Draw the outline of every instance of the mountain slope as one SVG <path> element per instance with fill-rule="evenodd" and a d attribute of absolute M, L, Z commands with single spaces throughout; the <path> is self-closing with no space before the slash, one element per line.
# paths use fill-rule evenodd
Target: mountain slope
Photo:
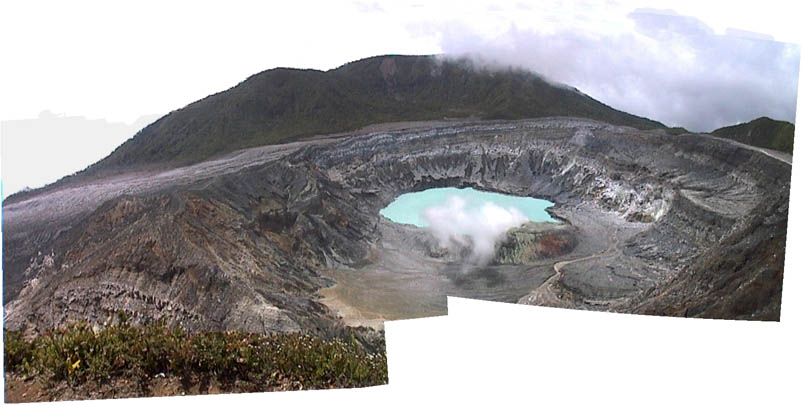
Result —
<path fill-rule="evenodd" d="M 720 128 L 713 131 L 710 135 L 729 139 L 753 146 L 771 149 L 791 154 L 793 153 L 793 141 L 795 129 L 794 124 L 783 121 L 777 121 L 766 117 L 762 117 L 747 123 Z"/>
<path fill-rule="evenodd" d="M 324 336 L 346 333 L 335 309 L 328 306 L 321 289 L 336 283 L 355 298 L 346 301 L 370 321 L 445 311 L 445 295 L 516 302 L 508 291 L 530 282 L 517 302 L 625 312 L 738 319 L 779 319 L 791 169 L 788 162 L 734 143 L 694 134 L 671 135 L 662 131 L 644 131 L 574 118 L 547 118 L 538 120 L 453 124 L 265 147 L 188 168 L 138 176 L 115 176 L 51 191 L 3 206 L 4 326 L 40 332 L 78 319 L 100 324 L 120 310 L 134 314 L 132 320 L 144 325 L 159 319 L 194 330 L 311 331 Z M 522 278 L 500 269 L 456 274 L 463 266 L 443 267 L 416 238 L 380 216 L 378 212 L 401 193 L 435 187 L 464 187 L 544 198 L 559 204 L 552 212 L 577 230 L 576 249 L 538 264 L 549 274 L 539 279 L 524 265 Z"/>
<path fill-rule="evenodd" d="M 535 74 L 519 70 L 489 70 L 471 67 L 470 62 L 445 60 L 434 56 L 379 56 L 350 63 L 327 72 L 279 68 L 256 74 L 229 90 L 209 96 L 163 117 L 143 130 L 104 159 L 88 169 L 87 173 L 99 173 L 146 166 L 175 166 L 198 162 L 213 156 L 248 147 L 285 142 L 308 136 L 352 130 L 372 123 L 466 117 L 489 119 L 512 119 L 549 116 L 568 116 L 583 117 L 644 129 L 663 127 L 660 123 L 615 110 L 573 89 L 550 84 Z"/>

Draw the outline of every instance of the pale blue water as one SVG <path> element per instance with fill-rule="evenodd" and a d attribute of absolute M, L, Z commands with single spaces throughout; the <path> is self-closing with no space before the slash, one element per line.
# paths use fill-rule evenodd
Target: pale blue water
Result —
<path fill-rule="evenodd" d="M 478 210 L 482 205 L 489 202 L 504 208 L 515 208 L 533 222 L 560 222 L 550 216 L 546 209 L 554 205 L 551 201 L 526 197 L 521 197 L 477 190 L 470 188 L 433 188 L 422 191 L 403 194 L 398 197 L 384 209 L 380 210 L 380 214 L 392 221 L 398 223 L 414 225 L 420 227 L 425 227 L 429 225 L 422 217 L 422 213 L 425 209 L 435 206 L 445 205 L 451 196 L 459 196 L 466 201 L 466 211 Z"/>

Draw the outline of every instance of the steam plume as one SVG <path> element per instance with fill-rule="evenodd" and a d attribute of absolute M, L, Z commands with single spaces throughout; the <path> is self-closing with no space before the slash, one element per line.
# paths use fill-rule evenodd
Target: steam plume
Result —
<path fill-rule="evenodd" d="M 528 222 L 528 218 L 518 210 L 514 208 L 505 208 L 490 202 L 485 203 L 478 208 L 468 209 L 466 200 L 459 196 L 452 196 L 442 205 L 430 207 L 424 210 L 422 214 L 424 220 L 429 224 L 431 232 L 437 239 L 441 247 L 447 249 L 451 252 L 459 252 L 466 249 L 470 251 L 467 261 L 471 264 L 480 265 L 486 264 L 494 257 L 496 245 L 510 228 L 518 226 Z"/>

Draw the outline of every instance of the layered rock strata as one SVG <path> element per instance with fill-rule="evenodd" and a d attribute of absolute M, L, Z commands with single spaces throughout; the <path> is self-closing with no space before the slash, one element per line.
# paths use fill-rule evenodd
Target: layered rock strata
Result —
<path fill-rule="evenodd" d="M 253 149 L 189 167 L 162 172 L 132 173 L 53 189 L 3 207 L 5 327 L 34 330 L 84 318 L 101 325 L 120 309 L 134 314 L 135 323 L 162 319 L 194 329 L 239 329 L 258 332 L 304 330 L 325 333 L 340 330 L 343 321 L 320 300 L 319 290 L 340 281 L 336 271 L 348 272 L 356 284 L 379 273 L 398 289 L 413 288 L 393 271 L 390 247 L 402 248 L 434 284 L 421 290 L 433 297 L 456 294 L 532 304 L 650 314 L 779 320 L 791 165 L 757 150 L 696 134 L 670 135 L 660 130 L 644 131 L 567 117 L 521 121 L 444 124 Z M 486 278 L 484 284 L 470 283 L 472 275 L 451 272 L 447 258 L 433 258 L 416 232 L 380 218 L 378 211 L 402 193 L 443 186 L 466 187 L 547 199 L 557 203 L 551 212 L 564 221 L 565 229 L 538 236 L 538 244 L 504 244 L 495 262 L 477 273 Z M 405 317 L 424 315 L 444 309 L 433 303 L 432 311 L 402 312 Z M 518 278 L 529 280 L 523 292 L 511 287 Z M 513 233 L 510 237 L 519 241 L 525 236 Z"/>

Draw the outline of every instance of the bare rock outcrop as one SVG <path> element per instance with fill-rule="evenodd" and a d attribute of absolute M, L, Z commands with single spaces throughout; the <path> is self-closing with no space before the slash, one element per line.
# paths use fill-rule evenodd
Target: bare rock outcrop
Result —
<path fill-rule="evenodd" d="M 765 154 L 732 143 L 697 135 L 670 135 L 660 130 L 644 131 L 587 120 L 553 118 L 526 121 L 462 123 L 350 136 L 342 139 L 301 143 L 274 153 L 268 148 L 151 176 L 152 183 L 103 179 L 58 190 L 4 206 L 4 268 L 6 327 L 33 329 L 51 327 L 78 318 L 102 324 L 118 309 L 133 313 L 136 323 L 162 319 L 194 329 L 240 329 L 254 331 L 304 330 L 335 334 L 341 324 L 336 314 L 320 302 L 317 291 L 333 283 L 321 270 L 344 267 L 358 271 L 373 263 L 390 226 L 377 213 L 399 194 L 437 186 L 466 187 L 548 199 L 557 203 L 552 211 L 566 222 L 565 228 L 537 234 L 514 232 L 501 248 L 497 264 L 539 263 L 554 274 L 514 300 L 524 303 L 651 314 L 779 320 L 791 165 Z M 441 277 L 444 283 L 456 283 L 457 278 Z M 65 200 L 83 203 L 63 206 Z"/>

